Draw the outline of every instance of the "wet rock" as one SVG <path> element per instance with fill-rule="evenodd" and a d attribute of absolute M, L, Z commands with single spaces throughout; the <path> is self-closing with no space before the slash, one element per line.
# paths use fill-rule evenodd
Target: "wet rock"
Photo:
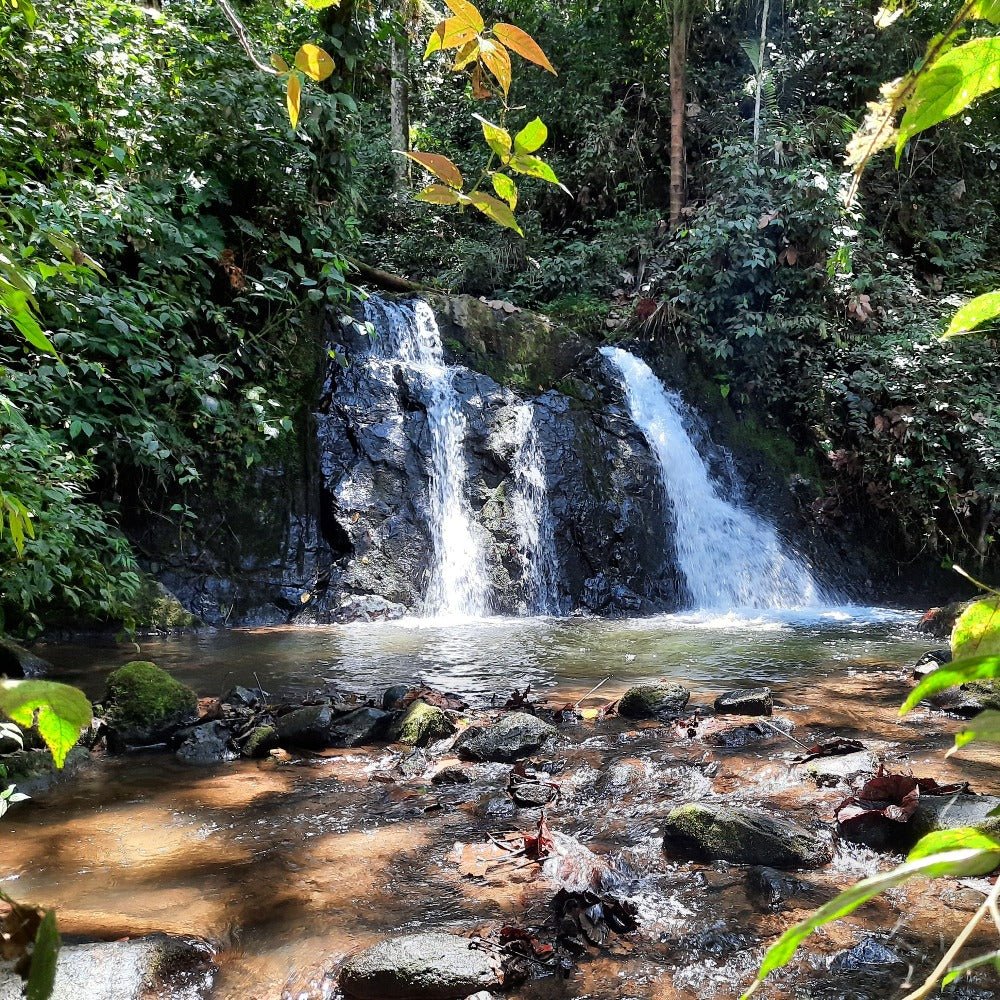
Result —
<path fill-rule="evenodd" d="M 918 658 L 914 664 L 912 673 L 914 678 L 919 680 L 928 675 L 942 665 L 951 661 L 951 651 L 947 647 L 928 651 Z"/>
<path fill-rule="evenodd" d="M 4 636 L 0 636 L 0 676 L 4 675 L 10 678 L 29 678 L 42 676 L 50 672 L 53 667 L 45 660 Z"/>
<path fill-rule="evenodd" d="M 485 989 L 499 987 L 500 981 L 489 955 L 466 938 L 444 932 L 425 932 L 398 937 L 383 941 L 348 959 L 340 972 L 339 986 L 346 995 L 357 1000 L 459 1000 Z"/>
<path fill-rule="evenodd" d="M 467 760 L 509 763 L 538 751 L 544 744 L 556 734 L 555 727 L 531 715 L 515 712 L 504 716 L 499 721 L 484 725 L 471 726 L 459 735 L 453 747 L 460 758 Z"/>
<path fill-rule="evenodd" d="M 821 757 L 796 766 L 821 787 L 833 787 L 839 785 L 850 785 L 875 773 L 879 763 L 878 758 L 871 751 L 860 751 L 853 753 L 837 756 Z"/>
<path fill-rule="evenodd" d="M 814 907 L 822 901 L 824 893 L 812 885 L 787 872 L 764 866 L 750 868 L 747 872 L 746 882 L 747 894 L 756 907 L 764 911 L 778 912 L 793 908 L 805 908 Z"/>
<path fill-rule="evenodd" d="M 938 708 L 970 719 L 985 710 L 1000 710 L 1000 686 L 994 681 L 978 681 L 964 685 L 960 688 L 942 691 L 930 697 L 930 702 Z"/>
<path fill-rule="evenodd" d="M 278 744 L 284 748 L 318 749 L 356 747 L 376 740 L 384 734 L 391 718 L 389 713 L 373 708 L 363 708 L 343 713 L 329 705 L 303 707 L 279 717 L 276 721 Z"/>
<path fill-rule="evenodd" d="M 340 623 L 383 621 L 399 620 L 405 616 L 407 609 L 404 605 L 390 601 L 378 595 L 362 595 L 352 594 L 343 598 L 339 606 L 330 616 L 333 622 Z"/>
<path fill-rule="evenodd" d="M 1000 816 L 989 816 L 992 810 L 1000 808 L 1000 796 L 959 794 L 955 795 L 921 795 L 915 812 L 906 825 L 908 847 L 925 834 L 941 830 L 971 827 L 986 829 L 993 833 L 1000 834 Z"/>
<path fill-rule="evenodd" d="M 3 762 L 7 772 L 3 787 L 10 783 L 16 783 L 19 792 L 35 797 L 44 793 L 54 786 L 72 779 L 91 758 L 90 752 L 82 746 L 75 746 L 70 750 L 62 769 L 57 769 L 50 752 L 46 749 L 24 749 L 5 755 Z"/>
<path fill-rule="evenodd" d="M 510 788 L 510 794 L 514 802 L 519 806 L 525 808 L 541 807 L 547 804 L 556 797 L 556 789 L 551 785 L 540 782 L 523 781 Z"/>
<path fill-rule="evenodd" d="M 84 997 L 99 1000 L 144 1000 L 149 997 L 169 997 L 173 1000 L 198 1000 L 209 995 L 215 970 L 210 946 L 201 940 L 154 935 L 133 940 L 62 946 L 59 952 L 52 1000 L 79 1000 Z M 0 969 L 0 1000 L 22 1000 L 21 980 L 12 973 Z"/>
<path fill-rule="evenodd" d="M 411 689 L 410 685 L 402 684 L 390 686 L 383 694 L 382 699 L 382 708 L 386 711 L 391 711 L 400 707 L 406 695 Z"/>
<path fill-rule="evenodd" d="M 262 705 L 267 697 L 267 693 L 258 688 L 253 689 L 240 685 L 236 685 L 224 694 L 220 700 L 220 704 L 240 708 L 252 709 Z"/>
<path fill-rule="evenodd" d="M 706 740 L 716 746 L 728 749 L 737 749 L 775 739 L 792 732 L 795 724 L 790 720 L 782 718 L 776 718 L 767 723 L 757 722 L 731 727 L 717 731 L 708 735 Z"/>
<path fill-rule="evenodd" d="M 431 781 L 432 785 L 444 785 L 467 784 L 471 783 L 472 779 L 468 769 L 456 764 L 451 764 L 438 768 L 431 776 Z"/>
<path fill-rule="evenodd" d="M 270 751 L 278 746 L 278 732 L 274 725 L 262 724 L 251 730 L 242 743 L 241 750 L 241 756 L 248 758 L 262 758 L 267 756 Z"/>
<path fill-rule="evenodd" d="M 618 711 L 621 716 L 636 719 L 666 716 L 675 717 L 682 714 L 690 697 L 690 691 L 681 685 L 674 683 L 651 685 L 637 685 L 627 690 L 619 702 Z"/>
<path fill-rule="evenodd" d="M 829 966 L 831 973 L 848 973 L 889 974 L 906 973 L 909 964 L 897 953 L 875 938 L 865 938 L 852 948 L 838 953 L 831 958 Z"/>
<path fill-rule="evenodd" d="M 942 607 L 930 609 L 923 617 L 917 627 L 919 631 L 927 633 L 938 639 L 946 639 L 950 637 L 954 625 L 958 618 L 973 602 L 969 601 L 951 603 Z"/>
<path fill-rule="evenodd" d="M 832 852 L 828 840 L 814 834 L 792 821 L 759 810 L 708 803 L 691 803 L 672 809 L 665 822 L 664 848 L 668 853 L 699 860 L 719 860 L 781 868 L 817 868 L 831 860 Z"/>
<path fill-rule="evenodd" d="M 740 689 L 724 693 L 717 698 L 714 703 L 714 708 L 717 714 L 727 714 L 752 716 L 771 715 L 773 710 L 773 700 L 770 688 L 762 687 L 760 688 Z"/>
<path fill-rule="evenodd" d="M 162 741 L 174 731 L 197 720 L 198 697 L 194 691 L 151 662 L 134 660 L 109 674 L 104 704 L 105 716 L 110 730 L 109 747 L 119 750 L 128 745 L 146 745 Z"/>
<path fill-rule="evenodd" d="M 13 753 L 24 748 L 24 744 L 23 731 L 17 726 L 10 732 L 0 729 L 0 756 Z M 22 732 L 22 736 L 20 739 L 13 735 L 14 731 Z M 13 725 L 8 722 L 7 725 Z"/>
<path fill-rule="evenodd" d="M 177 758 L 186 764 L 215 764 L 234 759 L 236 755 L 230 748 L 231 733 L 221 722 L 214 721 L 193 728 L 181 743 L 176 752 Z"/>
<path fill-rule="evenodd" d="M 431 706 L 418 698 L 412 703 L 399 721 L 393 725 L 390 735 L 393 740 L 415 747 L 424 747 L 429 743 L 449 736 L 456 730 L 442 709 Z"/>

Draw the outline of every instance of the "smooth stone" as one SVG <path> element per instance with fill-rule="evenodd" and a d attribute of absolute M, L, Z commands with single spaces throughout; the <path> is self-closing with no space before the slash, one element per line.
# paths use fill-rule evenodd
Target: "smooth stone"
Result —
<path fill-rule="evenodd" d="M 342 714 L 329 704 L 298 709 L 279 717 L 276 721 L 279 746 L 307 749 L 347 748 L 359 746 L 377 739 L 385 732 L 391 715 L 378 709 L 370 708 L 356 709 Z"/>
<path fill-rule="evenodd" d="M 403 684 L 390 686 L 383 694 L 382 699 L 382 709 L 386 711 L 391 711 L 401 707 L 401 703 L 407 694 L 411 689 L 411 685 Z"/>
<path fill-rule="evenodd" d="M 15 783 L 19 792 L 35 797 L 49 791 L 53 786 L 64 783 L 74 777 L 83 765 L 90 761 L 92 753 L 83 746 L 77 745 L 70 749 L 62 769 L 57 769 L 51 754 L 47 749 L 31 749 L 19 750 L 6 755 L 3 762 L 7 770 L 6 784 Z"/>
<path fill-rule="evenodd" d="M 522 782 L 510 788 L 510 796 L 518 806 L 528 808 L 545 806 L 556 797 L 556 791 L 552 786 L 538 782 Z"/>
<path fill-rule="evenodd" d="M 766 687 L 741 689 L 726 692 L 715 699 L 714 705 L 715 713 L 751 716 L 771 715 L 773 710 L 773 698 L 770 688 Z"/>
<path fill-rule="evenodd" d="M 470 939 L 444 932 L 424 932 L 393 938 L 380 942 L 348 959 L 340 972 L 339 986 L 346 995 L 357 1000 L 460 1000 L 478 992 L 499 986 L 500 982 L 490 957 L 486 951 L 475 947 Z"/>
<path fill-rule="evenodd" d="M 149 997 L 168 997 L 172 1000 L 199 1000 L 209 995 L 215 970 L 210 946 L 198 939 L 178 938 L 157 934 L 127 941 L 107 942 L 63 946 L 59 952 L 52 1000 L 144 1000 Z M 22 1000 L 22 980 L 11 972 L 0 970 L 0 1000 Z"/>
<path fill-rule="evenodd" d="M 876 971 L 885 974 L 898 968 L 903 973 L 908 967 L 908 963 L 894 951 L 875 938 L 865 938 L 852 948 L 835 954 L 830 960 L 829 967 L 831 972 L 839 973 L 862 972 L 870 973 Z"/>
<path fill-rule="evenodd" d="M 236 755 L 229 747 L 231 733 L 221 722 L 214 721 L 193 728 L 177 749 L 176 756 L 180 761 L 190 764 L 215 764 L 234 759 Z"/>
<path fill-rule="evenodd" d="M 638 685 L 628 689 L 619 701 L 618 712 L 623 717 L 637 719 L 665 716 L 678 716 L 682 714 L 690 698 L 690 691 L 681 685 L 673 683 L 650 685 Z"/>
<path fill-rule="evenodd" d="M 779 717 L 768 723 L 757 722 L 731 727 L 711 733 L 706 740 L 716 746 L 728 749 L 739 749 L 747 746 L 772 740 L 788 734 L 794 730 L 794 723 L 790 720 Z"/>
<path fill-rule="evenodd" d="M 908 838 L 912 843 L 928 833 L 942 830 L 972 827 L 988 830 L 994 833 L 1000 833 L 1000 816 L 988 816 L 992 810 L 1000 808 L 1000 796 L 962 794 L 954 795 L 925 795 L 919 797 L 917 809 L 906 825 Z"/>
<path fill-rule="evenodd" d="M 793 821 L 775 816 L 760 810 L 701 802 L 688 804 L 675 808 L 668 814 L 665 824 L 664 849 L 669 853 L 700 860 L 722 860 L 735 863 L 761 865 L 783 869 L 820 867 L 832 859 L 832 851 L 829 841 L 812 833 Z"/>
<path fill-rule="evenodd" d="M 531 715 L 516 712 L 504 716 L 499 721 L 484 725 L 471 726 L 460 734 L 453 746 L 459 757 L 466 760 L 487 762 L 510 763 L 536 752 L 550 739 L 556 735 L 555 727 Z"/>
<path fill-rule="evenodd" d="M 266 692 L 259 689 L 253 689 L 240 685 L 236 685 L 223 695 L 219 702 L 223 705 L 228 705 L 240 708 L 254 708 L 262 705 L 266 697 Z"/>
<path fill-rule="evenodd" d="M 456 730 L 442 709 L 432 706 L 417 698 L 408 708 L 405 713 L 393 726 L 389 734 L 393 740 L 415 747 L 424 747 L 429 743 L 449 736 Z"/>
<path fill-rule="evenodd" d="M 915 679 L 921 679 L 934 671 L 940 666 L 951 661 L 952 656 L 949 648 L 942 648 L 928 651 L 918 658 L 913 667 L 912 674 Z"/>
<path fill-rule="evenodd" d="M 879 762 L 877 757 L 870 751 L 859 751 L 838 756 L 821 757 L 797 766 L 821 787 L 831 787 L 841 784 L 851 785 L 857 779 L 872 775 L 877 771 Z"/>

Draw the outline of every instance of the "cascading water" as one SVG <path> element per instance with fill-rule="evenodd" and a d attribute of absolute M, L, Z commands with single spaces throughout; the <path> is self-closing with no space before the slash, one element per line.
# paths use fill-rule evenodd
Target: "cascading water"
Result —
<path fill-rule="evenodd" d="M 444 364 L 442 341 L 433 311 L 421 299 L 402 304 L 372 297 L 365 304 L 366 317 L 380 331 L 386 342 L 376 342 L 375 351 L 400 366 L 412 388 L 421 382 L 427 397 L 427 417 L 431 448 L 429 476 L 428 521 L 432 539 L 433 557 L 424 610 L 430 616 L 482 617 L 490 612 L 488 577 L 484 553 L 478 537 L 467 496 L 468 472 L 464 451 L 466 425 L 453 384 L 454 370 Z"/>
<path fill-rule="evenodd" d="M 533 614 L 554 614 L 560 612 L 559 563 L 555 543 L 552 514 L 549 505 L 544 456 L 540 447 L 534 424 L 534 407 L 529 403 L 516 408 L 511 430 L 514 446 L 512 465 L 514 485 L 511 501 L 512 512 L 519 538 L 519 551 L 523 568 L 522 576 L 527 610 Z"/>
<path fill-rule="evenodd" d="M 647 364 L 623 349 L 606 347 L 600 351 L 621 374 L 632 419 L 645 436 L 658 461 L 661 477 L 675 514 L 677 560 L 692 601 L 698 609 L 729 610 L 741 608 L 793 608 L 824 603 L 825 597 L 801 559 L 785 551 L 774 527 L 751 512 L 723 498 L 710 478 L 709 470 L 684 426 L 685 405 L 678 395 L 667 391 Z"/>

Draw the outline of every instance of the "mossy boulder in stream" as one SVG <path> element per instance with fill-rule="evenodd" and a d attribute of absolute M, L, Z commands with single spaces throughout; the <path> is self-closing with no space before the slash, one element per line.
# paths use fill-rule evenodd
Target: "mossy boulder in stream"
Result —
<path fill-rule="evenodd" d="M 158 742 L 177 729 L 198 720 L 198 699 L 194 691 L 151 662 L 145 661 L 132 661 L 109 674 L 104 702 L 106 720 L 112 733 L 111 745 L 118 750 L 127 745 L 139 745 Z"/>
<path fill-rule="evenodd" d="M 393 740 L 416 747 L 423 747 L 429 743 L 450 736 L 456 730 L 442 709 L 428 704 L 421 699 L 417 699 L 409 707 L 405 713 L 393 727 L 390 734 Z"/>
<path fill-rule="evenodd" d="M 666 818 L 663 846 L 669 854 L 705 861 L 722 860 L 740 864 L 764 865 L 780 869 L 817 868 L 832 860 L 830 841 L 811 832 L 794 822 L 759 810 L 708 803 L 690 803 L 673 809 Z"/>
<path fill-rule="evenodd" d="M 681 685 L 674 683 L 649 685 L 637 685 L 627 690 L 620 700 L 618 710 L 620 716 L 636 719 L 664 716 L 679 716 L 686 706 L 690 697 L 690 691 Z"/>

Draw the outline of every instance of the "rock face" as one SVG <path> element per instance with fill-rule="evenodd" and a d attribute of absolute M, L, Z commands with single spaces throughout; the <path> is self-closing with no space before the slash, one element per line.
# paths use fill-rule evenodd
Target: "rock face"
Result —
<path fill-rule="evenodd" d="M 791 821 L 758 810 L 707 803 L 692 803 L 673 809 L 665 821 L 664 848 L 668 853 L 700 860 L 722 860 L 741 864 L 762 865 L 780 869 L 817 868 L 831 861 L 832 853 L 829 842 Z"/>
<path fill-rule="evenodd" d="M 84 997 L 106 1000 L 145 1000 L 150 997 L 169 997 L 173 1000 L 198 1000 L 209 995 L 214 971 L 211 948 L 201 940 L 155 935 L 134 940 L 62 946 L 57 963 L 53 1000 L 79 1000 Z M 15 974 L 0 969 L 0 1000 L 22 1000 L 22 982 Z"/>
<path fill-rule="evenodd" d="M 724 693 L 715 699 L 714 706 L 716 713 L 752 716 L 771 715 L 773 710 L 773 701 L 771 690 L 765 686 L 760 688 L 740 689 Z"/>
<path fill-rule="evenodd" d="M 149 744 L 160 741 L 180 727 L 198 721 L 197 696 L 194 691 L 151 662 L 133 661 L 112 672 L 108 678 L 104 704 L 107 721 L 113 735 L 112 745 L 116 746 Z"/>
<path fill-rule="evenodd" d="M 524 713 L 511 713 L 494 723 L 483 726 L 472 726 L 460 734 L 454 745 L 459 757 L 466 760 L 485 762 L 511 763 L 540 749 L 557 732 L 554 727 L 535 717 Z"/>
<path fill-rule="evenodd" d="M 469 939 L 448 933 L 428 932 L 393 938 L 379 943 L 350 958 L 340 971 L 339 986 L 346 995 L 357 1000 L 459 1000 L 482 990 L 500 986 L 500 982 L 487 953 L 475 947 Z"/>
<path fill-rule="evenodd" d="M 638 685 L 627 690 L 620 700 L 618 708 L 619 714 L 628 718 L 650 718 L 664 716 L 679 716 L 683 711 L 690 697 L 690 691 L 679 684 L 673 683 L 652 685 Z"/>

